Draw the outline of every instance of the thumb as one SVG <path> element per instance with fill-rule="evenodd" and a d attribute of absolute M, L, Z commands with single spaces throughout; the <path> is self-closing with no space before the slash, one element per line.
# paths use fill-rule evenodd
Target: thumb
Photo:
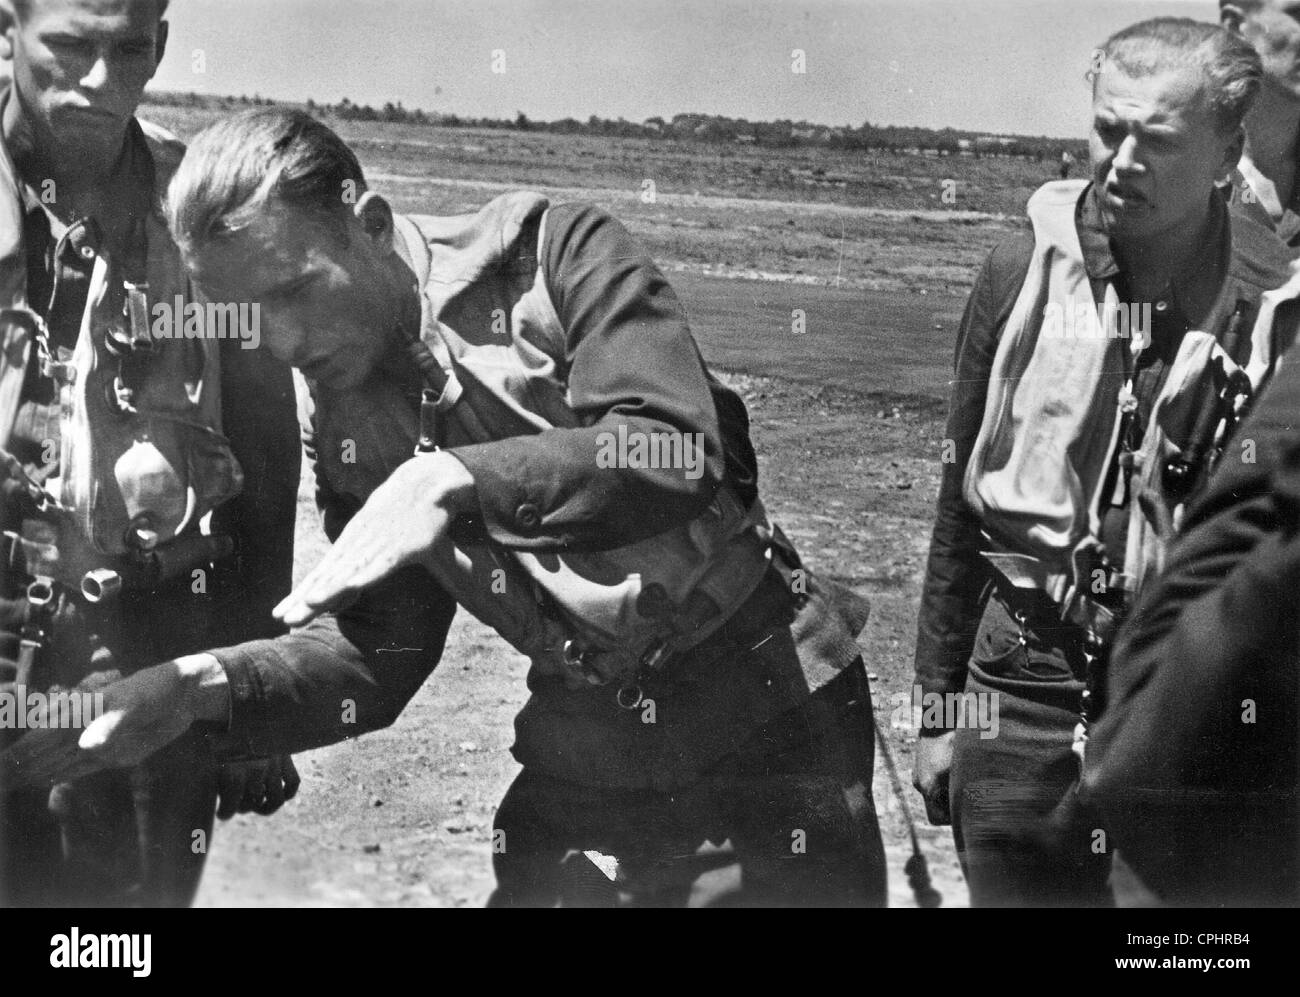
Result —
<path fill-rule="evenodd" d="M 79 748 L 91 752 L 102 751 L 111 740 L 125 717 L 125 712 L 121 710 L 115 710 L 104 713 L 89 724 L 82 733 L 78 741 Z"/>

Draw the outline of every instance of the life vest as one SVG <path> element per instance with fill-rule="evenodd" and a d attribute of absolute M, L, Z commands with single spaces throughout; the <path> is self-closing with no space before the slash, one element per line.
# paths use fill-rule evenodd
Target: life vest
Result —
<path fill-rule="evenodd" d="M 130 576 L 127 562 L 142 556 L 155 561 L 179 537 L 196 536 L 200 519 L 242 489 L 242 472 L 221 432 L 219 342 L 211 338 L 152 338 L 155 305 L 194 301 L 186 273 L 157 205 L 138 223 L 122 260 L 101 247 L 94 264 L 78 339 L 70 357 L 39 356 L 43 322 L 27 303 L 23 202 L 16 171 L 7 150 L 0 147 L 0 402 L 0 446 L 6 445 L 13 428 L 28 363 L 44 362 L 58 383 L 61 417 L 60 475 L 46 484 L 53 504 L 22 528 L 29 574 L 51 577 L 77 591 L 89 572 L 120 568 Z M 127 138 L 140 143 L 152 158 L 156 192 L 164 190 L 185 149 L 175 137 L 159 127 L 140 121 Z M 156 582 L 157 572 L 143 572 L 139 577 Z"/>
<path fill-rule="evenodd" d="M 770 526 L 759 500 L 748 506 L 724 483 L 702 515 L 660 535 L 610 551 L 538 553 L 489 543 L 461 545 L 454 562 L 433 571 L 464 606 L 541 665 L 570 673 L 582 654 L 589 680 L 606 680 L 699 643 L 724 623 L 755 590 L 769 565 Z M 581 425 L 564 384 L 566 335 L 549 295 L 541 263 L 548 204 L 539 194 L 519 193 L 497 198 L 475 215 L 414 221 L 399 217 L 396 224 L 424 289 L 422 339 L 449 380 L 435 407 L 440 410 L 440 445 L 451 447 Z M 314 413 L 309 414 L 331 488 L 360 502 L 411 453 L 421 428 L 411 403 L 389 385 L 369 382 L 359 390 L 339 394 L 314 385 Z M 385 429 L 360 442 L 358 424 L 373 425 L 381 412 Z M 351 438 L 356 462 L 347 465 L 332 458 Z"/>
<path fill-rule="evenodd" d="M 1028 202 L 1035 243 L 1028 274 L 1003 331 L 993 361 L 983 419 L 963 481 L 964 497 L 981 519 L 988 561 L 1015 586 L 1040 589 L 1065 607 L 1096 588 L 1102 492 L 1117 451 L 1123 407 L 1133 404 L 1128 373 L 1141 346 L 1110 283 L 1099 307 L 1093 296 L 1075 223 L 1076 207 L 1087 185 L 1083 180 L 1045 184 Z M 1165 461 L 1192 445 L 1198 419 L 1223 383 L 1232 379 L 1259 391 L 1295 330 L 1274 328 L 1278 306 L 1300 296 L 1300 278 L 1263 252 L 1264 266 L 1241 250 L 1255 236 L 1246 220 L 1232 219 L 1234 248 L 1227 276 L 1202 330 L 1187 331 L 1156 402 L 1134 464 L 1122 588 L 1133 593 L 1148 573 L 1159 570 L 1171 525 L 1178 521 L 1182 502 L 1164 487 L 1161 471 Z M 1222 346 L 1237 318 L 1251 312 L 1256 318 L 1241 334 L 1235 358 Z M 1215 443 L 1221 442 L 1227 425 L 1216 426 Z"/>

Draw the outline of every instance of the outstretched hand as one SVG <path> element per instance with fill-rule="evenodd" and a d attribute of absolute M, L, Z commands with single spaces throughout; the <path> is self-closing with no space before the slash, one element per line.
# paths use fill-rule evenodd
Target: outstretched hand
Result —
<path fill-rule="evenodd" d="M 473 479 L 460 461 L 445 452 L 418 455 L 397 468 L 369 497 L 319 563 L 274 610 L 274 615 L 290 626 L 302 626 L 320 614 L 346 608 L 365 590 L 402 568 L 425 560 L 447 533 L 453 514 L 468 508 L 473 496 Z"/>
<path fill-rule="evenodd" d="M 213 688 L 206 676 L 220 672 L 220 666 L 207 655 L 194 655 L 146 668 L 92 691 L 95 716 L 79 729 L 61 724 L 54 699 L 48 699 L 39 712 L 28 717 L 29 731 L 0 754 L 0 786 L 9 789 L 71 781 L 104 769 L 134 766 L 185 733 L 196 719 L 208 717 L 210 699 L 205 699 L 205 689 Z"/>

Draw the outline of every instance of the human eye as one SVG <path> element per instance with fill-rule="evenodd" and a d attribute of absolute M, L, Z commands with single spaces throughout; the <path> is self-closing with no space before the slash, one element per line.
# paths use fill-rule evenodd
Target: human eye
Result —
<path fill-rule="evenodd" d="M 154 43 L 146 38 L 122 43 L 118 47 L 119 54 L 128 58 L 142 58 L 151 55 L 154 49 Z"/>
<path fill-rule="evenodd" d="M 55 52 L 73 54 L 82 54 L 90 51 L 93 47 L 91 40 L 69 35 L 55 35 L 43 39 L 45 46 Z"/>
<path fill-rule="evenodd" d="M 1174 150 L 1178 145 L 1178 136 L 1171 132 L 1146 130 L 1141 134 L 1141 141 L 1148 148 L 1157 152 L 1166 152 Z"/>
<path fill-rule="evenodd" d="M 1119 123 L 1111 119 L 1097 117 L 1094 121 L 1093 128 L 1095 133 L 1102 141 L 1108 145 L 1116 144 L 1122 140 L 1125 130 Z"/>

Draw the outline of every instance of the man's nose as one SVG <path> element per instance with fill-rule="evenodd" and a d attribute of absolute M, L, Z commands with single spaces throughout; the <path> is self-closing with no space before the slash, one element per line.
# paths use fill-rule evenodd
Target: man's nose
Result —
<path fill-rule="evenodd" d="M 267 314 L 267 310 L 262 308 L 263 335 L 274 357 L 289 365 L 298 367 L 308 360 L 308 338 L 304 324 Z"/>
<path fill-rule="evenodd" d="M 91 65 L 80 81 L 85 89 L 95 91 L 103 90 L 109 84 L 112 74 L 112 68 L 106 55 L 102 52 L 97 54 Z"/>
<path fill-rule="evenodd" d="M 1121 142 L 1112 161 L 1113 168 L 1118 172 L 1131 173 L 1140 169 L 1142 164 L 1138 156 L 1138 148 L 1137 139 L 1131 135 L 1127 135 Z"/>

